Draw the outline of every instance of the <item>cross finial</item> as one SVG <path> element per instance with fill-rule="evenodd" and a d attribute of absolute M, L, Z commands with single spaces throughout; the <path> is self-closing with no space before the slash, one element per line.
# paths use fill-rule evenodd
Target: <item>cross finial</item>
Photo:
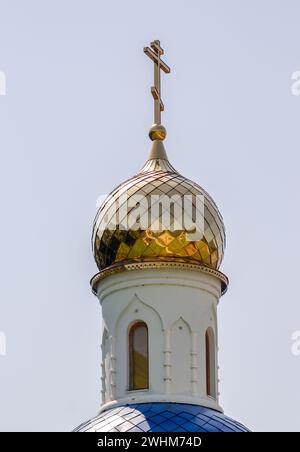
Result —
<path fill-rule="evenodd" d="M 151 87 L 151 92 L 154 99 L 154 125 L 161 126 L 161 112 L 164 111 L 164 106 L 163 102 L 161 98 L 161 88 L 160 71 L 162 70 L 166 73 L 170 73 L 170 69 L 165 62 L 161 60 L 161 57 L 164 53 L 163 49 L 161 48 L 159 39 L 150 43 L 151 48 L 146 46 L 144 49 L 145 54 L 154 62 L 154 86 Z"/>

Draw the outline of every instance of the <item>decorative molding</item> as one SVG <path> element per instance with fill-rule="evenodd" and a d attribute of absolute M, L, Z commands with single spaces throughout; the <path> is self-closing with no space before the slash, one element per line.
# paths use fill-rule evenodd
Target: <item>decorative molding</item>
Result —
<path fill-rule="evenodd" d="M 102 403 L 103 404 L 107 402 L 107 380 L 108 376 L 106 375 L 105 360 L 105 351 L 107 346 L 107 342 L 109 339 L 109 337 L 107 329 L 104 326 L 102 336 L 101 350 L 102 354 L 101 369 L 101 373 L 102 389 L 101 393 Z"/>
<path fill-rule="evenodd" d="M 111 397 L 114 398 L 116 397 L 116 367 L 115 348 L 115 344 L 116 340 L 115 336 L 111 336 L 110 339 L 111 344 L 110 361 L 110 387 Z"/>
<path fill-rule="evenodd" d="M 113 329 L 116 331 L 117 328 L 119 323 L 125 312 L 129 309 L 131 305 L 135 303 L 139 303 L 144 306 L 148 309 L 154 312 L 154 313 L 159 319 L 161 327 L 162 329 L 163 322 L 162 324 L 162 319 L 158 312 L 154 307 L 149 304 L 145 302 L 135 293 L 131 300 L 129 301 L 119 314 L 114 324 L 113 325 Z M 139 316 L 138 316 L 133 319 L 133 322 L 135 322 Z M 140 318 L 140 320 L 144 320 L 144 318 Z"/>
<path fill-rule="evenodd" d="M 166 394 L 170 394 L 171 375 L 171 366 L 172 368 L 171 361 L 171 329 L 167 328 L 169 329 L 165 329 L 164 334 L 164 338 L 165 344 L 163 354 L 164 352 L 164 374 L 165 388 Z"/>
<path fill-rule="evenodd" d="M 196 332 L 192 332 L 192 349 L 190 355 L 191 353 L 191 377 L 192 395 L 197 397 L 198 393 L 198 386 L 197 388 L 198 380 L 198 360 L 197 345 L 198 335 Z"/>
<path fill-rule="evenodd" d="M 92 292 L 97 296 L 97 289 L 98 283 L 106 277 L 126 271 L 130 271 L 148 269 L 166 269 L 187 270 L 191 270 L 211 275 L 215 277 L 220 280 L 221 284 L 222 291 L 222 295 L 226 292 L 228 287 L 229 281 L 226 275 L 215 269 L 209 267 L 202 264 L 197 263 L 189 263 L 185 261 L 182 261 L 179 259 L 176 261 L 165 259 L 166 260 L 161 260 L 142 262 L 132 262 L 115 264 L 107 268 L 102 270 L 95 275 L 91 280 Z"/>
<path fill-rule="evenodd" d="M 107 403 L 100 408 L 100 413 L 104 411 L 118 406 L 122 406 L 127 404 L 138 403 L 152 403 L 156 402 L 158 403 L 162 402 L 173 403 L 183 403 L 195 405 L 202 405 L 200 406 L 211 408 L 220 412 L 223 413 L 223 410 L 216 400 L 211 398 L 203 397 L 197 397 L 180 395 L 172 394 L 145 394 L 142 393 L 138 394 L 133 395 L 135 396 L 121 398 L 117 400 L 113 400 Z"/>

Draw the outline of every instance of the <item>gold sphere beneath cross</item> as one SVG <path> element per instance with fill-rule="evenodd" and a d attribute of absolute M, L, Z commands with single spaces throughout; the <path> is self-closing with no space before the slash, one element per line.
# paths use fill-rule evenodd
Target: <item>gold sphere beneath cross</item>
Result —
<path fill-rule="evenodd" d="M 154 124 L 151 128 L 149 132 L 149 136 L 152 141 L 157 140 L 163 141 L 166 138 L 167 132 L 164 126 L 160 124 Z"/>

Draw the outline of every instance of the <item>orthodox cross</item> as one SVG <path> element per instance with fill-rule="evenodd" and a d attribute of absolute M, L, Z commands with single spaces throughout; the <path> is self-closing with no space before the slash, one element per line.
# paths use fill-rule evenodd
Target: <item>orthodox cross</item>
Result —
<path fill-rule="evenodd" d="M 164 106 L 163 102 L 161 98 L 161 88 L 160 71 L 162 70 L 166 73 L 170 73 L 170 69 L 165 62 L 161 60 L 161 56 L 164 54 L 164 50 L 161 48 L 159 40 L 155 40 L 150 44 L 151 48 L 145 46 L 144 50 L 145 54 L 154 62 L 154 86 L 151 87 L 151 92 L 154 99 L 154 124 L 161 125 L 161 112 L 164 111 Z"/>

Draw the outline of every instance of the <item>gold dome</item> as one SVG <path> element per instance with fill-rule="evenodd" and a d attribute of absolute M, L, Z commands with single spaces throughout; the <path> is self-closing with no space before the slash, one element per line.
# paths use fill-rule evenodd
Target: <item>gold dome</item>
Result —
<path fill-rule="evenodd" d="M 198 185 L 179 174 L 172 166 L 167 158 L 162 141 L 155 140 L 149 159 L 137 175 L 121 184 L 111 192 L 100 208 L 95 219 L 92 238 L 94 255 L 98 268 L 102 270 L 114 265 L 136 262 L 159 261 L 181 261 L 200 264 L 217 270 L 222 262 L 225 244 L 225 234 L 223 221 L 216 205 L 210 196 Z M 133 210 L 131 205 L 137 205 L 140 194 L 147 198 L 154 195 L 173 197 L 190 195 L 194 200 L 197 195 L 203 200 L 202 218 L 203 222 L 203 232 L 193 237 L 188 229 L 170 227 L 166 229 L 158 228 L 151 219 L 148 206 L 145 213 L 149 221 L 147 228 L 140 228 L 136 223 L 134 227 L 124 228 L 124 224 Z M 168 212 L 172 219 L 174 213 Z M 160 210 L 159 219 L 163 218 Z M 113 217 L 115 222 L 110 223 Z M 123 205 L 127 199 L 126 207 Z"/>

